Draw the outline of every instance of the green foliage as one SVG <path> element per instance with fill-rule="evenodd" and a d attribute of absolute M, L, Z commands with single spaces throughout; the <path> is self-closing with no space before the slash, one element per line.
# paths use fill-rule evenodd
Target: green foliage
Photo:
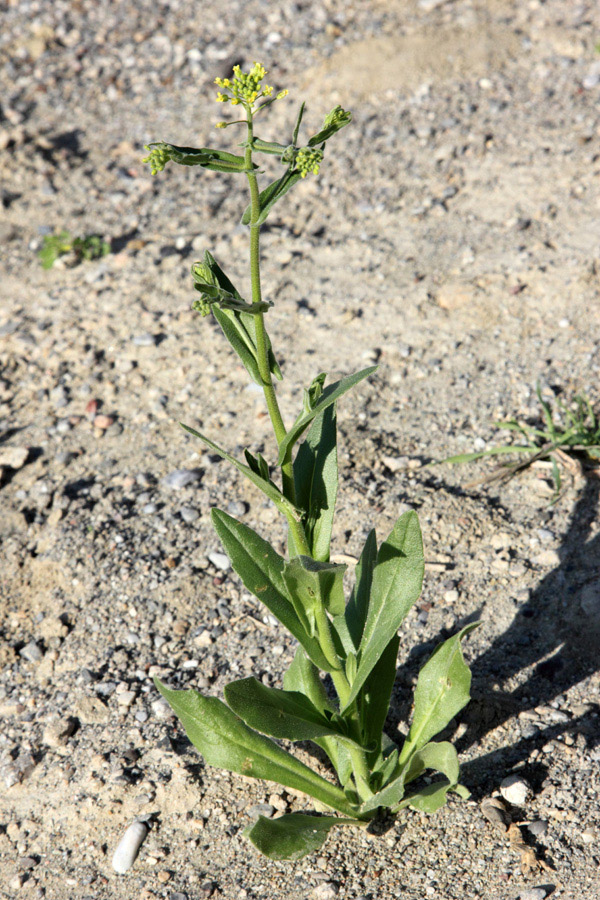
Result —
<path fill-rule="evenodd" d="M 471 484 L 488 483 L 499 480 L 507 480 L 530 466 L 538 460 L 550 460 L 552 464 L 551 473 L 555 491 L 551 502 L 555 503 L 561 495 L 562 484 L 561 467 L 573 471 L 579 461 L 600 460 L 600 420 L 586 395 L 576 395 L 571 403 L 565 403 L 558 398 L 555 410 L 543 399 L 538 382 L 536 392 L 541 408 L 540 424 L 536 426 L 521 423 L 514 419 L 498 423 L 498 427 L 516 433 L 524 443 L 501 445 L 482 451 L 451 456 L 439 462 L 446 463 L 468 463 L 490 456 L 510 455 L 518 454 L 525 457 L 520 462 L 504 465 L 488 476 Z"/>
<path fill-rule="evenodd" d="M 298 859 L 320 847 L 333 827 L 365 824 L 383 810 L 396 812 L 408 806 L 432 813 L 444 803 L 449 792 L 467 793 L 459 784 L 458 758 L 452 744 L 431 742 L 469 699 L 470 673 L 462 655 L 461 642 L 473 625 L 441 644 L 422 669 L 417 682 L 412 723 L 406 740 L 398 747 L 384 731 L 396 674 L 400 625 L 421 594 L 424 566 L 421 532 L 415 512 L 403 513 L 379 548 L 374 530 L 369 533 L 354 575 L 354 585 L 347 600 L 344 588 L 347 567 L 331 560 L 330 551 L 338 482 L 337 443 L 337 402 L 377 369 L 370 367 L 329 384 L 323 371 L 305 388 L 296 420 L 287 428 L 280 413 L 272 377 L 281 378 L 265 325 L 271 303 L 263 299 L 260 278 L 259 230 L 277 202 L 307 173 L 319 173 L 328 140 L 349 123 L 352 116 L 337 105 L 326 118 L 321 129 L 302 146 L 298 140 L 305 107 L 302 103 L 289 144 L 263 140 L 254 135 L 255 116 L 286 92 L 270 97 L 274 89 L 262 83 L 266 70 L 256 62 L 248 74 L 234 69 L 233 79 L 218 79 L 220 102 L 243 107 L 247 132 L 243 157 L 214 150 L 176 147 L 164 142 L 153 143 L 148 160 L 156 173 L 168 162 L 247 175 L 251 201 L 241 220 L 250 230 L 251 300 L 244 300 L 209 252 L 192 269 L 195 290 L 200 296 L 193 305 L 203 316 L 212 314 L 253 381 L 262 387 L 276 442 L 273 465 L 262 455 L 245 448 L 243 463 L 190 426 L 182 426 L 235 467 L 276 506 L 288 524 L 288 545 L 285 557 L 252 529 L 219 509 L 212 509 L 212 522 L 239 578 L 245 586 L 294 637 L 299 645 L 283 680 L 283 689 L 266 686 L 250 676 L 225 687 L 225 702 L 193 691 L 172 691 L 158 681 L 156 685 L 180 719 L 190 739 L 209 764 L 300 790 L 341 815 L 317 816 L 293 813 L 272 821 L 261 817 L 244 832 L 256 848 L 273 859 Z M 338 777 L 338 785 L 319 776 L 274 741 L 312 741 L 325 751 Z M 285 170 L 260 192 L 254 153 L 277 157 Z M 443 777 L 406 793 L 405 788 L 429 770 Z M 329 675 L 337 696 L 329 697 L 321 673 Z"/>
<path fill-rule="evenodd" d="M 110 245 L 100 236 L 95 234 L 82 237 L 73 237 L 68 231 L 63 230 L 57 234 L 45 236 L 38 254 L 43 269 L 50 269 L 59 257 L 73 253 L 75 264 L 84 260 L 93 260 L 104 256 L 110 253 Z"/>

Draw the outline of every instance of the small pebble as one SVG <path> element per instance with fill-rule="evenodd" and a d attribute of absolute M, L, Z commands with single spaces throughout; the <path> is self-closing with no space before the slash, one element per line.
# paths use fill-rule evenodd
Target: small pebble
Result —
<path fill-rule="evenodd" d="M 99 414 L 94 417 L 93 422 L 94 427 L 103 430 L 107 429 L 114 423 L 114 419 L 111 417 L 103 414 Z"/>
<path fill-rule="evenodd" d="M 311 900 L 333 900 L 337 897 L 339 889 L 337 885 L 331 882 L 323 882 L 313 889 L 310 894 Z"/>
<path fill-rule="evenodd" d="M 41 660 L 43 656 L 41 649 L 35 641 L 31 641 L 19 650 L 19 655 L 25 659 L 32 662 L 37 662 Z"/>
<path fill-rule="evenodd" d="M 230 500 L 227 506 L 227 512 L 231 515 L 240 517 L 245 515 L 248 509 L 247 504 L 241 501 L 235 500 Z"/>
<path fill-rule="evenodd" d="M 212 552 L 208 554 L 208 558 L 213 565 L 218 569 L 222 571 L 228 571 L 231 567 L 231 563 L 227 555 L 219 552 Z"/>
<path fill-rule="evenodd" d="M 162 478 L 160 484 L 167 488 L 174 490 L 179 490 L 199 480 L 200 476 L 199 470 L 177 469 Z"/>
<path fill-rule="evenodd" d="M 181 518 L 188 524 L 192 523 L 198 519 L 200 514 L 197 509 L 190 507 L 183 507 L 180 512 Z"/>
<path fill-rule="evenodd" d="M 134 821 L 127 829 L 119 842 L 113 856 L 112 863 L 113 868 L 118 874 L 123 874 L 129 870 L 135 861 L 139 852 L 141 846 L 148 833 L 148 827 L 143 821 Z"/>
<path fill-rule="evenodd" d="M 274 805 L 263 803 L 257 803 L 252 806 L 246 811 L 249 816 L 254 819 L 258 819 L 259 816 L 263 816 L 266 818 L 271 818 L 276 811 Z"/>
<path fill-rule="evenodd" d="M 543 887 L 537 887 L 524 890 L 519 896 L 519 900 L 544 900 L 548 895 L 548 891 Z"/>
<path fill-rule="evenodd" d="M 505 800 L 514 805 L 519 806 L 523 806 L 532 792 L 527 782 L 518 775 L 511 775 L 501 781 L 500 791 Z"/>
<path fill-rule="evenodd" d="M 29 449 L 27 448 L 15 446 L 2 446 L 0 449 L 0 467 L 8 467 L 16 470 L 21 468 L 25 463 L 29 455 Z"/>
<path fill-rule="evenodd" d="M 544 820 L 537 820 L 532 822 L 527 826 L 528 830 L 533 836 L 537 837 L 541 836 L 547 832 L 548 828 L 548 822 Z"/>
<path fill-rule="evenodd" d="M 158 340 L 158 336 L 153 335 L 147 332 L 137 335 L 132 338 L 132 343 L 136 346 L 155 346 Z"/>

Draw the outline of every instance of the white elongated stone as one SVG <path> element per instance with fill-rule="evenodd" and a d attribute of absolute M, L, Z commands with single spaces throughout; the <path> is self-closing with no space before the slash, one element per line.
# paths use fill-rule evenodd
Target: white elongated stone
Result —
<path fill-rule="evenodd" d="M 523 806 L 526 802 L 531 793 L 531 789 L 526 781 L 518 775 L 511 775 L 501 781 L 500 791 L 505 800 L 516 806 Z"/>
<path fill-rule="evenodd" d="M 148 827 L 144 822 L 135 820 L 127 829 L 119 842 L 113 856 L 112 862 L 112 866 L 115 871 L 120 874 L 126 873 L 131 867 L 135 861 L 139 852 L 141 846 L 148 833 Z"/>

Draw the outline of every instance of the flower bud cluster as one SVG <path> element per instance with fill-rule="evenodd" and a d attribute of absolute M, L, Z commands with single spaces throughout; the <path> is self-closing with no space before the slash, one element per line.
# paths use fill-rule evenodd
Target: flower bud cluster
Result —
<path fill-rule="evenodd" d="M 147 145 L 143 148 L 149 151 L 149 155 L 141 160 L 144 163 L 149 163 L 151 167 L 151 174 L 154 175 L 164 170 L 165 166 L 172 158 L 167 146 L 163 144 L 159 144 L 152 146 Z"/>
<path fill-rule="evenodd" d="M 311 172 L 316 175 L 319 173 L 321 163 L 323 159 L 323 151 L 309 147 L 303 147 L 298 150 L 295 161 L 295 168 L 299 171 L 302 178 L 304 178 Z"/>

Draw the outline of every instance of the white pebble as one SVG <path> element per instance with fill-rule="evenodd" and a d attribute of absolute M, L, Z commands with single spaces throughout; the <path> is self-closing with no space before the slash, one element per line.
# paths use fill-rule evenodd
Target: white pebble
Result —
<path fill-rule="evenodd" d="M 501 781 L 500 791 L 505 800 L 514 805 L 519 806 L 523 806 L 527 800 L 531 790 L 527 782 L 518 775 L 511 775 Z"/>
<path fill-rule="evenodd" d="M 213 565 L 218 569 L 222 571 L 227 571 L 230 569 L 231 565 L 229 558 L 225 554 L 218 552 L 212 552 L 208 554 L 208 558 Z"/>
<path fill-rule="evenodd" d="M 113 869 L 119 874 L 123 874 L 129 870 L 135 861 L 141 846 L 148 833 L 148 827 L 143 821 L 134 821 L 127 829 L 123 835 L 113 855 L 112 864 Z"/>

